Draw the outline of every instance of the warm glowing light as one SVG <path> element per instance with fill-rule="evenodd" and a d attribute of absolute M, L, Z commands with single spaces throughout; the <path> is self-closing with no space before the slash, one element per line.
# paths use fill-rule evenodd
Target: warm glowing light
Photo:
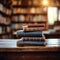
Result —
<path fill-rule="evenodd" d="M 53 25 L 54 23 L 57 19 L 57 7 L 48 7 L 48 23 L 49 25 Z"/>
<path fill-rule="evenodd" d="M 48 5 L 48 1 L 47 0 L 43 0 L 42 3 L 44 5 Z"/>

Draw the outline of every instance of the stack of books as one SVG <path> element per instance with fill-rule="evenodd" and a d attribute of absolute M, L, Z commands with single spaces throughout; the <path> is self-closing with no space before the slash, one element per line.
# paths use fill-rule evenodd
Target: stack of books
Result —
<path fill-rule="evenodd" d="M 21 30 L 17 31 L 17 34 L 20 39 L 21 37 L 21 40 L 17 42 L 17 46 L 45 46 L 46 45 L 46 41 L 44 36 L 42 32 L 42 30 L 37 29 L 40 28 L 39 26 L 43 27 L 42 26 L 44 25 L 36 24 L 28 24 L 28 25 L 23 27 L 23 30 Z M 29 28 L 32 28 L 32 30 L 30 29 Z M 33 29 L 37 28 L 36 29 L 36 30 Z M 28 28 L 28 31 L 27 29 Z"/>

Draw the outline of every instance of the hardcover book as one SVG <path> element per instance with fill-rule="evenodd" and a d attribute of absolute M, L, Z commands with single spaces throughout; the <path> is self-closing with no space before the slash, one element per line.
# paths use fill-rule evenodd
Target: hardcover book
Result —
<path fill-rule="evenodd" d="M 25 42 L 21 41 L 18 41 L 17 44 L 17 46 L 45 46 L 46 44 L 46 42 L 41 42 L 37 41 L 39 42 L 31 41 L 23 41 Z"/>
<path fill-rule="evenodd" d="M 31 27 L 29 28 L 24 28 L 23 30 L 26 32 L 34 32 L 37 31 L 35 32 L 40 31 L 44 30 L 45 27 Z"/>
<path fill-rule="evenodd" d="M 22 37 L 22 39 L 21 37 L 22 41 L 36 41 L 37 43 L 37 41 L 41 42 L 45 42 L 46 40 L 45 41 L 44 37 Z"/>
<path fill-rule="evenodd" d="M 18 32 L 17 30 L 17 35 L 20 37 L 42 37 L 42 31 L 33 32 L 35 31 L 31 32 L 24 32 L 24 30 L 19 30 Z"/>

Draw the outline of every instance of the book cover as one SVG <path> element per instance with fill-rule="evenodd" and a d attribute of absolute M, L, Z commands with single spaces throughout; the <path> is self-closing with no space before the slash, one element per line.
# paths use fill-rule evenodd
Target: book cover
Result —
<path fill-rule="evenodd" d="M 17 35 L 20 37 L 42 37 L 42 31 L 33 32 L 35 31 L 31 32 L 24 32 L 24 30 L 19 30 L 18 32 L 17 30 Z"/>
<path fill-rule="evenodd" d="M 28 24 L 28 27 L 45 27 L 45 25 L 46 24 L 42 23 L 37 24 L 39 23 L 35 24 Z"/>
<path fill-rule="evenodd" d="M 32 27 L 28 28 L 24 28 L 23 30 L 26 32 L 34 32 L 41 31 L 45 29 L 45 27 Z"/>
<path fill-rule="evenodd" d="M 45 46 L 46 44 L 46 42 L 38 42 L 32 41 L 34 42 L 30 41 L 23 41 L 25 42 L 21 41 L 18 41 L 17 44 L 17 46 Z"/>

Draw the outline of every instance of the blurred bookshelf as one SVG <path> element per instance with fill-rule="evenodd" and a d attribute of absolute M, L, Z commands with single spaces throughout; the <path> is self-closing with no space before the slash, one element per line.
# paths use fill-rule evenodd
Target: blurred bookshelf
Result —
<path fill-rule="evenodd" d="M 12 35 L 13 35 L 15 31 L 20 30 L 22 30 L 24 25 L 28 24 L 32 24 L 33 22 L 33 24 L 37 23 L 41 24 L 39 23 L 44 24 L 45 24 L 44 30 L 47 30 L 47 8 L 40 5 L 42 4 L 40 2 L 42 1 L 38 0 L 23 0 L 25 1 L 21 0 L 13 0 L 12 7 L 12 21 L 11 25 L 12 29 Z"/>
<path fill-rule="evenodd" d="M 11 11 L 10 4 L 11 4 L 10 0 L 9 1 L 7 0 L 0 0 L 0 39 L 8 39 L 9 38 L 10 40 L 11 36 L 11 27 L 10 29 L 11 21 Z M 8 3 L 7 4 L 7 2 L 8 2 Z"/>
<path fill-rule="evenodd" d="M 11 38 L 15 39 L 17 37 L 15 36 L 14 38 L 14 32 L 16 32 L 18 30 L 22 30 L 24 25 L 29 24 L 35 24 L 36 23 L 41 24 L 45 24 L 44 30 L 47 30 L 48 28 L 48 17 L 47 19 L 48 15 L 47 17 L 48 13 L 47 15 L 48 6 L 43 6 L 41 2 L 43 1 L 41 0 L 0 0 L 0 38 L 3 39 L 7 39 Z M 54 6 L 59 8 L 60 10 L 60 1 L 58 0 L 49 0 L 49 8 L 50 6 L 54 7 Z"/>

